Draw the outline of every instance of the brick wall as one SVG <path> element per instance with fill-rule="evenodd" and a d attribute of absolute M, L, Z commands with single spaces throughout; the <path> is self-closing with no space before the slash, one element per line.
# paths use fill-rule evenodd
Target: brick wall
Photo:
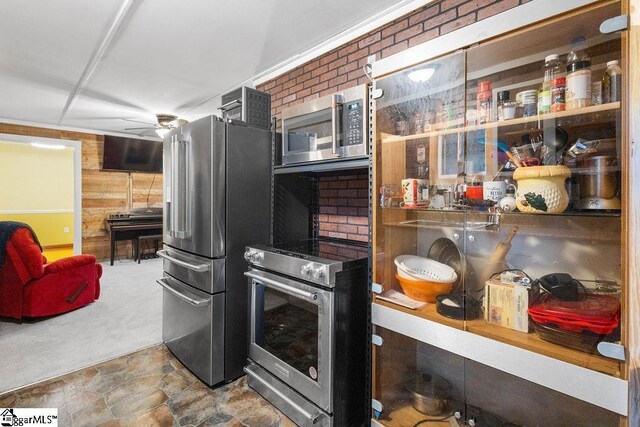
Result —
<path fill-rule="evenodd" d="M 319 183 L 319 232 L 321 236 L 368 242 L 368 175 L 350 175 L 326 177 L 321 177 Z"/>
<path fill-rule="evenodd" d="M 531 0 L 441 0 L 427 5 L 325 54 L 258 86 L 257 89 L 272 94 L 272 114 L 278 117 L 284 108 L 368 82 L 363 70 L 369 55 L 376 55 L 376 60 L 381 59 L 455 30 L 526 3 Z M 319 221 L 320 235 L 362 241 L 368 241 L 368 203 L 368 176 L 323 177 L 320 184 L 320 216 Z"/>

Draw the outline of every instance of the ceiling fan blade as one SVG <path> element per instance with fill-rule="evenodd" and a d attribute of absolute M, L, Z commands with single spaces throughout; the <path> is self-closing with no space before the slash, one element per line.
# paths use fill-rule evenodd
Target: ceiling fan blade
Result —
<path fill-rule="evenodd" d="M 188 121 L 184 119 L 179 118 L 170 122 L 170 125 L 176 127 L 178 127 L 188 123 Z"/>
<path fill-rule="evenodd" d="M 132 128 L 126 128 L 123 130 L 154 130 L 157 128 L 153 127 L 136 127 Z"/>
<path fill-rule="evenodd" d="M 149 122 L 141 121 L 127 118 L 123 118 L 121 119 L 127 121 L 131 122 L 147 124 L 147 125 L 154 126 L 154 127 L 158 125 L 157 124 Z"/>

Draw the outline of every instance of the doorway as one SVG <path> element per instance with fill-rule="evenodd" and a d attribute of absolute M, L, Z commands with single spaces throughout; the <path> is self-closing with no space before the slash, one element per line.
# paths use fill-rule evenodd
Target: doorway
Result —
<path fill-rule="evenodd" d="M 17 221 L 27 223 L 33 228 L 41 243 L 45 257 L 50 261 L 82 253 L 81 168 L 81 145 L 79 141 L 0 134 L 0 181 L 9 185 L 0 186 L 0 221 Z"/>

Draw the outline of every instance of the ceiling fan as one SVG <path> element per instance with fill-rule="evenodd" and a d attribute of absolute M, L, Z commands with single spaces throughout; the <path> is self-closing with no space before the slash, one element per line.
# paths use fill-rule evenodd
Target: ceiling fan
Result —
<path fill-rule="evenodd" d="M 175 128 L 183 125 L 189 122 L 184 119 L 178 118 L 177 116 L 168 114 L 156 114 L 157 124 L 139 121 L 131 119 L 124 118 L 123 120 L 139 123 L 147 124 L 149 126 L 143 127 L 125 128 L 125 130 L 154 130 L 156 134 L 162 138 L 167 133 L 171 130 Z"/>

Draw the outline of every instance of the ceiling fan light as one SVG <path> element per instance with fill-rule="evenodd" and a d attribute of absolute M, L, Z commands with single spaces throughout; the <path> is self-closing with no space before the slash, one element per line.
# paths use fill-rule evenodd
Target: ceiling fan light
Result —
<path fill-rule="evenodd" d="M 166 128 L 159 128 L 155 130 L 155 132 L 159 137 L 164 138 L 164 136 L 172 129 Z"/>

